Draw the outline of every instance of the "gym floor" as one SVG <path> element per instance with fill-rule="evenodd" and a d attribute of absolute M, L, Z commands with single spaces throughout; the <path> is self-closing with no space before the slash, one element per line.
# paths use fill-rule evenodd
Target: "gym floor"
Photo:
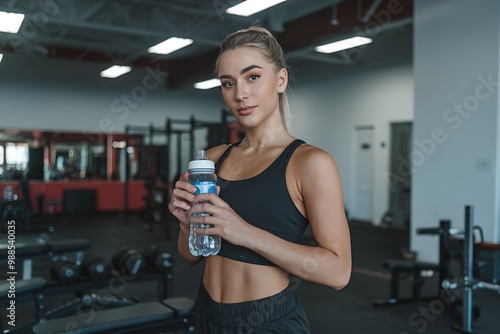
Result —
<path fill-rule="evenodd" d="M 435 277 L 428 278 L 423 287 L 423 295 L 431 298 L 422 301 L 378 308 L 373 306 L 374 301 L 388 298 L 390 275 L 383 268 L 383 262 L 387 259 L 401 258 L 401 250 L 408 247 L 408 232 L 403 230 L 385 229 L 361 223 L 350 222 L 353 257 L 353 271 L 349 285 L 341 291 L 337 291 L 293 277 L 292 286 L 296 295 L 303 305 L 309 318 L 313 334 L 345 333 L 398 334 L 423 333 L 453 333 L 452 327 L 460 324 L 445 310 L 443 301 L 436 298 L 438 283 Z M 87 238 L 91 243 L 91 251 L 110 261 L 113 254 L 123 247 L 130 247 L 141 251 L 151 244 L 155 244 L 171 253 L 175 261 L 174 276 L 174 296 L 183 296 L 195 298 L 201 277 L 203 266 L 190 267 L 181 260 L 177 252 L 175 236 L 178 228 L 174 222 L 168 229 L 174 239 L 167 240 L 165 226 L 155 225 L 149 231 L 138 216 L 130 215 L 127 224 L 122 215 L 113 213 L 100 215 L 71 217 L 65 222 L 58 216 L 34 219 L 32 226 L 33 231 L 17 233 L 17 241 L 26 240 L 35 240 L 40 237 L 55 240 L 75 238 Z M 499 333 L 500 325 L 498 314 L 500 307 L 500 294 L 492 291 L 474 290 L 474 304 L 480 307 L 481 314 L 472 327 L 480 333 L 487 334 Z M 153 281 L 141 281 L 139 277 L 122 291 L 121 296 L 138 298 L 141 302 L 158 301 L 157 283 Z M 48 275 L 49 262 L 35 260 L 33 266 L 33 276 Z M 52 308 L 75 297 L 59 295 L 47 297 L 47 308 Z M 401 297 L 410 296 L 411 286 L 409 280 L 403 280 L 401 288 Z M 304 244 L 313 244 L 311 236 L 307 232 L 303 239 Z M 48 226 L 54 226 L 55 232 L 41 234 Z M 17 313 L 18 322 L 24 322 L 23 314 Z M 30 307 L 26 306 L 25 316 L 29 317 Z M 2 310 L 2 321 L 5 321 Z"/>

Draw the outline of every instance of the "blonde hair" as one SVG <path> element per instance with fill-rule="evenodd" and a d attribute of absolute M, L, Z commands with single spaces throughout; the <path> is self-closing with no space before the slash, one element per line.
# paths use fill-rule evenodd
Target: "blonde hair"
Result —
<path fill-rule="evenodd" d="M 247 29 L 242 29 L 228 35 L 222 42 L 220 46 L 220 52 L 215 64 L 215 73 L 218 77 L 219 69 L 219 65 L 221 56 L 225 51 L 232 50 L 242 47 L 253 47 L 263 54 L 267 59 L 273 65 L 276 72 L 283 68 L 287 69 L 283 53 L 281 46 L 271 32 L 262 27 L 256 26 L 252 26 Z M 279 93 L 279 109 L 282 122 L 285 128 L 288 128 L 287 124 L 289 116 L 289 110 L 286 89 L 283 93 Z"/>

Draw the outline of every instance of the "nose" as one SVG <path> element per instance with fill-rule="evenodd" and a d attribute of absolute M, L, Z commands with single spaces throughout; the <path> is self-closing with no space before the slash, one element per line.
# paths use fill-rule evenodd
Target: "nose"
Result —
<path fill-rule="evenodd" d="M 248 90 L 245 84 L 243 83 L 241 83 L 237 85 L 235 91 L 235 96 L 236 100 L 240 102 L 246 100 L 248 97 Z"/>

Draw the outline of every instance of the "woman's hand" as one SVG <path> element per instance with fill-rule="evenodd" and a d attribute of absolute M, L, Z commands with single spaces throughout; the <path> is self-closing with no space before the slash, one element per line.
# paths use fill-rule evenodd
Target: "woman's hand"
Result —
<path fill-rule="evenodd" d="M 187 214 L 187 210 L 191 209 L 191 204 L 195 198 L 194 194 L 197 188 L 186 181 L 190 173 L 186 172 L 175 182 L 175 187 L 172 193 L 168 207 L 169 211 L 180 221 L 180 228 L 189 233 L 189 223 Z"/>
<path fill-rule="evenodd" d="M 206 193 L 195 196 L 192 202 L 195 203 L 202 202 L 192 206 L 187 212 L 190 222 L 196 224 L 207 224 L 213 226 L 209 228 L 198 228 L 194 230 L 196 233 L 206 235 L 216 235 L 220 236 L 229 242 L 235 245 L 244 246 L 250 244 L 250 233 L 252 226 L 242 218 L 223 200 L 215 194 L 211 193 Z M 201 213 L 207 213 L 211 216 L 192 216 Z"/>

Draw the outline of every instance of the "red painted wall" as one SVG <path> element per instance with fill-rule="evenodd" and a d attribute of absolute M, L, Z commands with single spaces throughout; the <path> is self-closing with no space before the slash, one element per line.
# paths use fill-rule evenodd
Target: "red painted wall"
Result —
<path fill-rule="evenodd" d="M 117 181 L 93 180 L 78 181 L 72 180 L 66 181 L 52 181 L 48 182 L 38 181 L 29 181 L 31 205 L 33 212 L 37 213 L 38 209 L 37 197 L 40 193 L 44 194 L 45 201 L 56 200 L 62 200 L 63 190 L 68 189 L 74 190 L 83 189 L 95 189 L 97 192 L 97 207 L 98 211 L 120 211 L 124 210 L 125 204 L 125 183 Z M 143 196 L 147 193 L 143 181 L 129 181 L 128 185 L 129 189 L 128 202 L 129 210 L 141 210 L 144 206 Z M 19 183 L 15 181 L 2 181 L 0 184 L 0 197 L 3 197 L 3 191 L 5 186 L 12 186 L 14 194 L 18 194 L 20 200 L 22 195 L 19 189 Z M 62 212 L 62 204 L 57 204 L 53 206 L 53 212 L 58 213 Z M 47 204 L 43 211 L 48 212 Z"/>

